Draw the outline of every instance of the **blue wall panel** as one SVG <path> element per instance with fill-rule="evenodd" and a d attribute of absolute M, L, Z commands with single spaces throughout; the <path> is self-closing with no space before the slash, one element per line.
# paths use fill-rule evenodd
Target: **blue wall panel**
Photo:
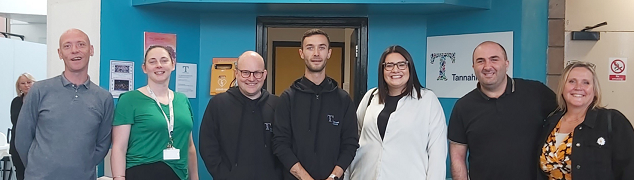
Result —
<path fill-rule="evenodd" d="M 198 84 L 198 95 L 199 103 L 193 106 L 198 106 L 200 110 L 198 114 L 198 123 L 194 128 L 200 128 L 200 120 L 211 97 L 209 93 L 212 58 L 217 57 L 225 58 L 228 57 L 238 57 L 245 51 L 250 50 L 255 51 L 256 31 L 256 14 L 202 14 L 200 17 L 200 52 L 199 71 L 198 76 L 199 80 Z M 212 179 L 200 157 L 199 159 L 199 171 L 200 179 L 205 180 Z M 194 137 L 197 141 L 198 136 Z"/>
<path fill-rule="evenodd" d="M 407 4 L 416 5 L 423 4 L 421 5 L 430 4 L 449 4 L 461 6 L 481 8 L 487 8 L 491 0 L 131 0 L 132 4 L 136 6 L 140 6 L 149 4 L 170 3 L 177 3 L 181 2 L 201 4 L 225 4 L 229 3 L 252 4 L 361 4 L 365 5 L 370 4 Z"/>
<path fill-rule="evenodd" d="M 426 34 L 427 24 L 425 16 L 419 15 L 368 15 L 368 58 L 367 71 L 368 77 L 367 84 L 368 90 L 377 86 L 378 78 L 378 69 L 380 57 L 386 48 L 392 45 L 399 45 L 403 47 L 411 54 L 416 66 L 419 79 L 424 86 L 425 82 L 425 71 L 426 43 Z"/>
<path fill-rule="evenodd" d="M 519 49 L 521 53 L 520 62 L 515 64 L 518 68 L 514 68 L 514 73 L 516 73 L 518 77 L 537 80 L 546 83 L 547 61 L 548 33 L 548 0 L 522 0 L 521 27 L 519 40 L 521 44 Z"/>

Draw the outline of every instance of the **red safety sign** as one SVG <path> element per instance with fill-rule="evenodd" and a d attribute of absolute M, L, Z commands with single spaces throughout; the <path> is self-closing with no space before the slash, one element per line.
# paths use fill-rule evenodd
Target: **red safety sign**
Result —
<path fill-rule="evenodd" d="M 610 63 L 609 68 L 610 66 L 609 76 L 609 80 L 612 81 L 619 81 L 624 82 L 626 79 L 626 65 L 627 59 L 625 58 L 610 58 L 609 61 Z"/>

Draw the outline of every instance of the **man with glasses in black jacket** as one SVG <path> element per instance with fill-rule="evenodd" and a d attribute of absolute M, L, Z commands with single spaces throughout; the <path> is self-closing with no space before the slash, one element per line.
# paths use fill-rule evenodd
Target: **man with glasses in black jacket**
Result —
<path fill-rule="evenodd" d="M 247 51 L 238 58 L 235 75 L 238 86 L 230 88 L 227 92 L 218 94 L 209 101 L 203 117 L 200 132 L 200 154 L 209 172 L 216 180 L 249 180 L 253 179 L 264 180 L 281 180 L 281 165 L 272 152 L 272 126 L 274 115 L 274 109 L 277 97 L 262 89 L 267 73 L 263 59 L 257 52 Z"/>

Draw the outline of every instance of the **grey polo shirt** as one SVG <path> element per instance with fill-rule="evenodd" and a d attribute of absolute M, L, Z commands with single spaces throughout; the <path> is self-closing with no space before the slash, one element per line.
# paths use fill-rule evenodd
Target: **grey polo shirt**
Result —
<path fill-rule="evenodd" d="M 62 74 L 52 78 L 34 83 L 26 97 L 18 119 L 16 134 L 16 148 L 26 167 L 25 179 L 68 180 L 92 180 L 96 179 L 96 165 L 102 161 L 108 151 L 111 141 L 111 133 L 114 105 L 113 99 L 110 93 L 88 80 L 82 84 L 76 85 L 67 80 Z"/>

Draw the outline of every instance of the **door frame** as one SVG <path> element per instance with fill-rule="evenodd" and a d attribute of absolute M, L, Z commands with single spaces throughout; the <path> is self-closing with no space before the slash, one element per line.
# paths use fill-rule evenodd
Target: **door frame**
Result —
<path fill-rule="evenodd" d="M 358 30 L 357 42 L 358 48 L 357 57 L 354 64 L 354 92 L 354 98 L 355 106 L 359 104 L 363 96 L 366 92 L 367 88 L 368 38 L 368 17 L 296 17 L 274 16 L 258 16 L 256 19 L 256 51 L 264 57 L 265 62 L 269 62 L 266 55 L 269 50 L 267 44 L 268 39 L 267 34 L 267 28 L 272 27 L 301 28 L 354 28 Z"/>

